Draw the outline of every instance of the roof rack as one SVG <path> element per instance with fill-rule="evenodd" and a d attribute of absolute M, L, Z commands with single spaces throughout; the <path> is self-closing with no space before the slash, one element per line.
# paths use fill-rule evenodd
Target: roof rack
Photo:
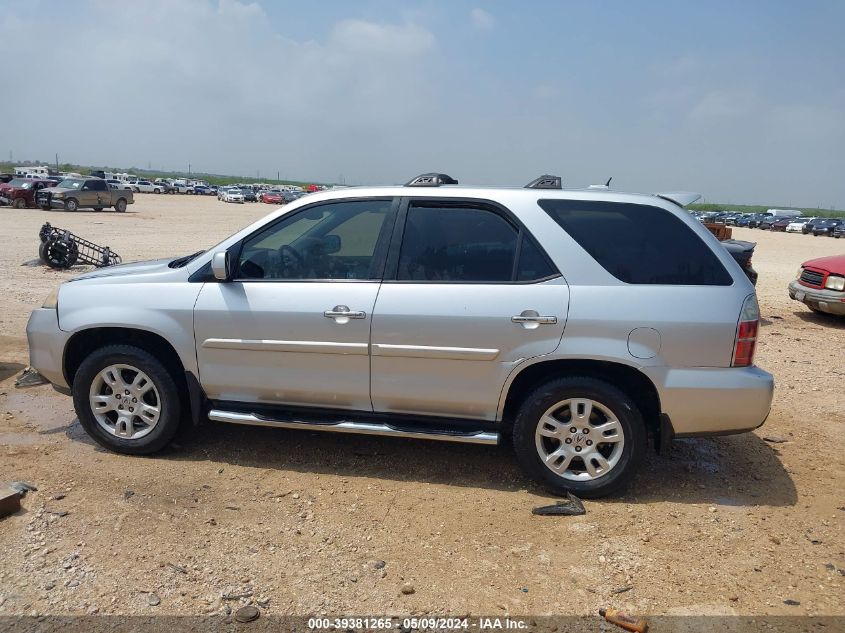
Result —
<path fill-rule="evenodd" d="M 539 189 L 562 189 L 562 180 L 560 176 L 557 176 L 545 174 L 529 182 L 524 188 Z"/>
<path fill-rule="evenodd" d="M 407 182 L 405 186 L 426 187 L 437 187 L 446 184 L 458 184 L 457 180 L 445 174 L 439 173 L 426 173 L 418 176 Z"/>

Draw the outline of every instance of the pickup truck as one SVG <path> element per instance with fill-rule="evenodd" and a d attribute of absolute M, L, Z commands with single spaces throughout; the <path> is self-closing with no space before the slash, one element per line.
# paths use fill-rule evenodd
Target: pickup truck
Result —
<path fill-rule="evenodd" d="M 62 181 L 56 186 L 43 189 L 37 193 L 36 200 L 38 206 L 42 209 L 61 209 L 72 212 L 82 208 L 92 208 L 98 211 L 112 207 L 119 212 L 125 212 L 128 204 L 134 204 L 134 196 L 131 190 L 111 188 L 106 181 L 100 178 L 69 178 Z"/>
<path fill-rule="evenodd" d="M 15 178 L 8 182 L 0 184 L 0 203 L 10 205 L 17 209 L 22 209 L 35 205 L 35 197 L 38 191 L 44 188 L 52 186 L 52 182 L 45 180 L 38 180 L 19 178 Z"/>
<path fill-rule="evenodd" d="M 154 193 L 158 194 L 162 192 L 162 188 L 158 185 L 148 180 L 135 180 L 129 182 L 129 187 L 136 193 Z"/>

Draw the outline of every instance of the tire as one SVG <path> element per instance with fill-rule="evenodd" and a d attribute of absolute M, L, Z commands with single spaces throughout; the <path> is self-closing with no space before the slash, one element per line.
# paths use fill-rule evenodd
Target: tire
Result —
<path fill-rule="evenodd" d="M 111 345 L 96 350 L 83 361 L 76 373 L 73 383 L 73 402 L 79 421 L 88 434 L 100 445 L 115 452 L 133 455 L 145 455 L 159 451 L 169 444 L 179 429 L 182 411 L 179 392 L 173 377 L 157 358 L 145 350 L 130 345 Z M 153 424 L 136 411 L 129 415 L 124 412 L 134 403 L 137 408 L 139 398 L 158 407 L 159 415 Z M 111 399 L 118 394 L 109 387 L 101 372 L 111 367 L 120 369 L 119 375 L 113 368 L 109 375 L 117 377 L 124 387 L 120 401 Z M 153 386 L 142 396 L 139 390 L 148 385 L 142 383 L 139 389 L 130 384 L 140 370 Z M 91 397 L 96 397 L 112 408 L 98 414 L 92 410 Z M 123 407 L 125 403 L 125 407 L 120 414 L 127 417 L 121 418 L 116 407 Z M 124 394 L 126 390 L 131 390 L 129 395 Z M 127 433 L 135 436 L 128 438 Z"/>
<path fill-rule="evenodd" d="M 25 209 L 27 206 L 26 200 L 23 198 L 16 198 L 13 203 L 13 207 L 16 209 Z"/>
<path fill-rule="evenodd" d="M 160 194 L 161 192 L 162 191 L 158 188 L 155 188 L 153 191 L 154 194 Z"/>
<path fill-rule="evenodd" d="M 114 207 L 117 212 L 121 212 L 121 213 L 125 212 L 127 207 L 127 203 L 125 199 L 123 198 L 119 198 L 115 204 Z"/>
<path fill-rule="evenodd" d="M 58 235 L 50 238 L 39 247 L 39 255 L 44 262 L 52 268 L 59 269 L 68 269 L 77 263 L 79 254 L 78 247 L 75 241 L 64 242 Z"/>
<path fill-rule="evenodd" d="M 513 429 L 513 441 L 517 460 L 527 475 L 554 494 L 564 495 L 567 491 L 584 498 L 596 498 L 616 493 L 629 484 L 646 451 L 646 429 L 640 412 L 633 400 L 621 390 L 599 379 L 580 376 L 572 376 L 553 380 L 542 385 L 527 397 L 519 409 Z M 606 437 L 622 438 L 611 442 L 600 442 L 589 439 L 598 437 L 596 428 L 603 424 L 609 424 L 614 417 L 618 424 L 603 433 L 608 434 L 615 430 L 615 435 Z M 590 401 L 591 413 L 582 422 L 571 423 L 574 405 L 583 415 L 586 407 L 572 400 Z M 568 465 L 561 475 L 544 462 L 544 458 L 556 452 L 561 451 L 560 457 L 551 461 L 561 467 Z M 541 424 L 545 430 L 560 433 L 560 439 L 540 434 Z M 589 460 L 594 473 L 589 473 L 584 456 L 596 456 Z M 561 426 L 544 423 L 547 414 Z M 607 472 L 601 473 L 600 458 L 605 461 Z"/>
<path fill-rule="evenodd" d="M 79 207 L 78 201 L 74 198 L 67 198 L 64 203 L 64 208 L 66 211 L 73 212 L 77 211 Z"/>
<path fill-rule="evenodd" d="M 140 193 L 140 189 L 136 187 L 131 190 L 135 193 Z"/>

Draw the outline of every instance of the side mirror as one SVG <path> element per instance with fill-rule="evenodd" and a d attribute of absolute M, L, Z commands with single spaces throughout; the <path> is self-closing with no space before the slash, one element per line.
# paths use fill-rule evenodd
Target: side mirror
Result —
<path fill-rule="evenodd" d="M 340 236 L 336 235 L 327 235 L 323 237 L 322 241 L 323 250 L 324 254 L 333 254 L 338 252 L 341 250 L 342 244 Z"/>
<path fill-rule="evenodd" d="M 225 251 L 215 252 L 212 258 L 211 263 L 212 272 L 215 278 L 219 281 L 225 282 L 230 281 L 231 277 L 229 252 Z"/>

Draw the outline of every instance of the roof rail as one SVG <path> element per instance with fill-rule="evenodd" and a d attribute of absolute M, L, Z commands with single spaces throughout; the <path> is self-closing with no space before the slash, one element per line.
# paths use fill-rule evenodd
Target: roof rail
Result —
<path fill-rule="evenodd" d="M 446 184 L 458 184 L 457 180 L 445 174 L 439 173 L 426 173 L 418 176 L 407 182 L 405 186 L 426 187 L 437 187 Z"/>
<path fill-rule="evenodd" d="M 560 176 L 557 176 L 545 174 L 529 182 L 524 188 L 539 189 L 562 189 L 562 180 Z"/>

